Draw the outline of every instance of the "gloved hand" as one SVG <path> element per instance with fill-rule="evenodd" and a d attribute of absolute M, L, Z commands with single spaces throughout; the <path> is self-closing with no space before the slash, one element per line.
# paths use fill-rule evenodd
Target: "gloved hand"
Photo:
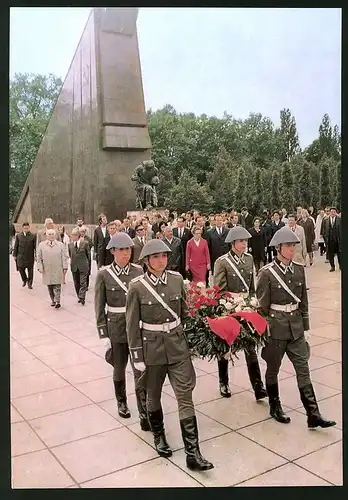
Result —
<path fill-rule="evenodd" d="M 310 338 L 310 333 L 309 331 L 305 331 L 304 334 L 306 342 L 308 342 Z"/>
<path fill-rule="evenodd" d="M 142 362 L 136 362 L 138 363 L 134 363 L 134 369 L 140 372 L 144 372 L 146 368 L 145 364 Z"/>
<path fill-rule="evenodd" d="M 104 344 L 105 350 L 109 350 L 107 349 L 111 348 L 111 342 L 109 337 L 104 338 L 102 339 Z"/>

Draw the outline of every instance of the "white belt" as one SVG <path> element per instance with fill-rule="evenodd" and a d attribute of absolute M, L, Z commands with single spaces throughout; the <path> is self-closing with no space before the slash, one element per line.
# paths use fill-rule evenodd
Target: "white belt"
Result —
<path fill-rule="evenodd" d="M 234 292 L 229 292 L 230 294 L 233 298 L 237 298 L 241 297 L 246 298 L 249 296 L 249 292 L 242 292 L 238 293 Z"/>
<path fill-rule="evenodd" d="M 126 311 L 126 307 L 117 307 L 107 306 L 107 311 L 113 313 L 125 313 Z"/>
<path fill-rule="evenodd" d="M 276 311 L 279 311 L 289 313 L 294 311 L 298 309 L 298 304 L 288 304 L 284 305 L 272 304 L 270 305 L 270 309 L 272 309 Z"/>
<path fill-rule="evenodd" d="M 162 324 L 150 324 L 140 321 L 139 323 L 139 327 L 144 330 L 153 331 L 168 332 L 174 329 L 180 325 L 181 324 L 181 320 L 179 319 L 172 322 L 170 322 Z"/>

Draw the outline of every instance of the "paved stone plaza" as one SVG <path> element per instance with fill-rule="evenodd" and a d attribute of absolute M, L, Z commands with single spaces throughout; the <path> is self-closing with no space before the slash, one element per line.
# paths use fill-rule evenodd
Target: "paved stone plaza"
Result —
<path fill-rule="evenodd" d="M 94 325 L 93 288 L 94 273 L 85 308 L 77 303 L 70 273 L 62 294 L 62 309 L 51 309 L 47 289 L 41 283 L 41 276 L 36 272 L 33 291 L 23 287 L 11 257 L 11 403 L 12 483 L 13 488 L 106 488 L 129 487 L 306 486 L 342 485 L 342 433 L 340 272 L 329 273 L 323 258 L 317 257 L 315 265 L 307 271 L 309 288 L 311 333 L 311 355 L 310 364 L 313 381 L 322 414 L 337 421 L 337 427 L 321 430 L 308 430 L 291 363 L 284 359 L 280 376 L 280 393 L 284 409 L 292 419 L 291 425 L 283 425 L 269 418 L 268 405 L 265 401 L 256 403 L 251 389 L 243 355 L 230 370 L 232 399 L 222 399 L 219 395 L 216 362 L 196 361 L 197 385 L 194 393 L 203 455 L 214 463 L 215 469 L 202 473 L 192 473 L 186 469 L 176 404 L 171 387 L 167 383 L 164 388 L 163 401 L 168 442 L 175 451 L 170 460 L 158 457 L 154 449 L 151 432 L 141 432 L 137 419 L 133 380 L 129 367 L 127 381 L 132 419 L 124 420 L 118 417 L 111 376 L 112 369 L 104 360 L 104 349 Z"/>

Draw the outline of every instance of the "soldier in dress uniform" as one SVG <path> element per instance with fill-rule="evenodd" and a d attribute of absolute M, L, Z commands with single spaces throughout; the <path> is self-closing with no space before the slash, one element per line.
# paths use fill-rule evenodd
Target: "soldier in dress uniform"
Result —
<path fill-rule="evenodd" d="M 285 352 L 295 368 L 301 400 L 307 414 L 308 428 L 323 427 L 330 427 L 337 424 L 333 421 L 327 421 L 320 414 L 310 376 L 308 361 L 309 353 L 305 335 L 309 328 L 308 301 L 304 267 L 292 261 L 296 244 L 300 242 L 299 238 L 289 227 L 285 226 L 277 231 L 270 242 L 270 246 L 275 247 L 277 251 L 277 256 L 273 262 L 267 265 L 260 270 L 256 293 L 262 312 L 269 317 L 270 339 L 262 351 L 262 357 L 267 362 L 266 379 L 266 387 L 269 399 L 270 415 L 280 423 L 290 423 L 290 418 L 284 414 L 279 397 L 278 375 Z"/>
<path fill-rule="evenodd" d="M 247 296 L 256 294 L 255 273 L 252 255 L 244 251 L 248 248 L 248 240 L 251 236 L 249 232 L 242 226 L 236 226 L 230 229 L 225 241 L 227 243 L 231 243 L 231 250 L 226 254 L 217 259 L 214 268 L 214 284 L 218 286 L 225 292 L 229 291 L 232 295 L 239 296 Z M 250 381 L 254 390 L 256 401 L 268 397 L 263 385 L 257 354 L 254 348 L 249 351 L 245 351 L 245 355 Z M 218 361 L 220 392 L 222 397 L 231 397 L 231 392 L 229 388 L 228 364 L 228 360 L 223 358 Z"/>
<path fill-rule="evenodd" d="M 183 278 L 178 272 L 166 270 L 169 248 L 163 241 L 156 239 L 146 242 L 139 258 L 146 263 L 147 271 L 144 276 L 140 276 L 131 281 L 127 298 L 126 316 L 128 341 L 135 371 L 142 373 L 141 380 L 146 388 L 148 415 L 156 449 L 159 455 L 165 457 L 171 456 L 172 452 L 166 440 L 161 403 L 161 396 L 163 384 L 167 374 L 177 399 L 181 431 L 185 449 L 187 466 L 192 470 L 208 470 L 214 466 L 202 457 L 199 447 L 198 431 L 192 394 L 196 382 L 196 378 L 186 338 L 183 332 L 183 323 L 188 317 Z"/>
<path fill-rule="evenodd" d="M 127 404 L 126 387 L 126 368 L 129 356 L 126 329 L 126 298 L 130 281 L 134 278 L 143 274 L 142 268 L 135 264 L 130 263 L 132 240 L 126 233 L 117 233 L 110 239 L 106 250 L 110 250 L 114 257 L 114 261 L 111 265 L 101 268 L 98 272 L 95 284 L 95 314 L 99 337 L 106 340 L 106 345 L 111 351 L 113 368 L 113 380 L 119 415 L 124 418 L 130 418 L 131 415 Z M 146 405 L 146 394 L 143 388 L 138 384 L 139 372 L 134 372 L 137 404 L 139 413 L 141 429 L 145 431 L 150 429 L 147 418 Z"/>

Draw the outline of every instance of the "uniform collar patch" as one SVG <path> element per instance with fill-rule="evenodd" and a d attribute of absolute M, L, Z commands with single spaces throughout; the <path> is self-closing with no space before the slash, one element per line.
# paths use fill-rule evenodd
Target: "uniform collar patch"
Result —
<path fill-rule="evenodd" d="M 119 266 L 114 261 L 112 265 L 114 269 L 115 273 L 116 271 L 117 276 L 124 275 L 128 275 L 130 270 L 130 265 L 128 264 L 124 267 L 123 268 Z"/>
<path fill-rule="evenodd" d="M 245 263 L 244 254 L 240 255 L 242 256 L 240 258 L 232 249 L 229 253 L 232 258 L 236 263 L 237 264 L 241 263 L 239 262 Z"/>
<path fill-rule="evenodd" d="M 286 265 L 280 261 L 281 260 L 276 259 L 276 263 L 278 267 L 285 275 L 287 271 L 294 273 L 294 267 L 293 262 L 291 262 L 287 265 Z"/>
<path fill-rule="evenodd" d="M 148 275 L 152 283 L 156 286 L 160 283 L 167 285 L 167 274 L 165 270 L 160 277 L 158 277 L 153 274 L 152 274 L 149 270 Z"/>

